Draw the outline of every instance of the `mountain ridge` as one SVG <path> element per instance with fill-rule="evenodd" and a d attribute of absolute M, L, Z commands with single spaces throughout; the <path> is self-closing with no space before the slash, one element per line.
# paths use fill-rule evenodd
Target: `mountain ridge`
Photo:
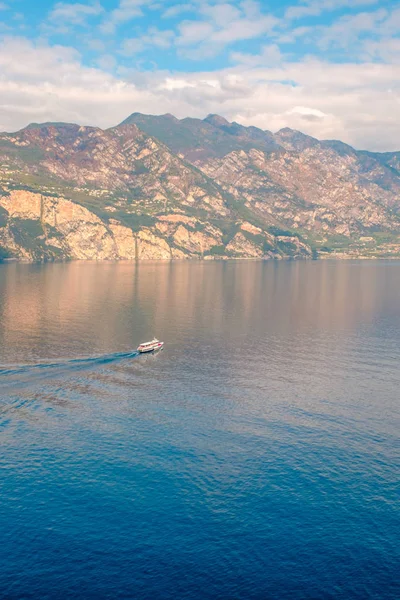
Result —
<path fill-rule="evenodd" d="M 70 126 L 78 128 L 83 127 L 105 131 L 130 123 L 134 118 L 167 119 L 180 123 L 186 121 L 193 121 L 211 123 L 214 117 L 218 120 L 220 120 L 229 125 L 234 125 L 247 130 L 256 130 L 260 132 L 275 135 L 285 132 L 300 134 L 305 137 L 323 144 L 339 144 L 358 153 L 363 153 L 375 156 L 396 156 L 400 154 L 400 150 L 390 151 L 373 151 L 365 149 L 358 149 L 336 138 L 319 139 L 287 126 L 280 129 L 274 133 L 269 130 L 265 130 L 255 126 L 245 126 L 235 121 L 230 122 L 224 117 L 215 113 L 210 113 L 203 119 L 195 117 L 184 117 L 180 119 L 171 113 L 165 113 L 158 115 L 154 115 L 138 112 L 134 112 L 125 119 L 116 125 L 105 128 L 93 125 L 84 125 L 66 121 L 31 122 L 19 129 L 11 132 L 5 131 L 0 132 L 0 136 L 17 134 L 25 130 L 30 129 L 42 128 L 51 126 L 56 127 Z"/>

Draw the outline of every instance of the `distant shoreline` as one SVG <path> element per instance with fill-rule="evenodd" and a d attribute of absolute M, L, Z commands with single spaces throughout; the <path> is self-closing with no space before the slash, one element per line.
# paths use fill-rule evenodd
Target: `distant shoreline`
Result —
<path fill-rule="evenodd" d="M 254 262 L 282 263 L 295 262 L 342 261 L 347 261 L 351 260 L 360 261 L 389 261 L 400 260 L 400 256 L 321 256 L 319 257 L 303 257 L 295 258 L 291 257 L 275 258 L 243 257 L 228 257 L 224 258 L 220 257 L 202 258 L 189 257 L 184 259 L 179 258 L 159 259 L 66 259 L 44 260 L 32 260 L 21 258 L 12 258 L 0 259 L 0 265 L 7 264 L 51 264 L 82 263 L 113 264 L 140 263 L 147 264 L 156 262 L 165 263 L 196 263 L 204 262 L 208 263 L 217 262 L 243 262 L 247 261 Z"/>

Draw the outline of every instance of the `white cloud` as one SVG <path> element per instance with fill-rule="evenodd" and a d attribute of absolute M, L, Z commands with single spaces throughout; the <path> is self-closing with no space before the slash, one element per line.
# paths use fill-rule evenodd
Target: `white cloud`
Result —
<path fill-rule="evenodd" d="M 210 38 L 214 31 L 213 27 L 210 23 L 206 22 L 190 21 L 185 21 L 180 24 L 179 29 L 180 34 L 177 40 L 177 45 L 186 46 L 191 46 L 200 42 L 204 42 L 206 40 Z"/>
<path fill-rule="evenodd" d="M 175 36 L 174 32 L 171 30 L 160 30 L 155 27 L 153 27 L 148 30 L 146 35 L 142 37 L 142 40 L 145 45 L 163 49 L 166 49 L 170 47 Z"/>
<path fill-rule="evenodd" d="M 259 66 L 275 66 L 281 63 L 283 59 L 279 46 L 275 44 L 270 44 L 262 47 L 261 51 L 258 55 L 254 55 L 237 52 L 232 52 L 230 56 L 231 62 L 254 67 Z"/>
<path fill-rule="evenodd" d="M 176 4 L 166 9 L 162 15 L 163 18 L 173 18 L 182 14 L 195 11 L 197 8 L 195 4 L 191 4 L 187 3 L 188 4 Z"/>
<path fill-rule="evenodd" d="M 288 111 L 287 112 L 288 115 L 298 115 L 311 117 L 315 117 L 319 119 L 322 119 L 328 116 L 327 114 L 317 109 L 309 107 L 299 106 L 295 106 L 294 108 Z"/>
<path fill-rule="evenodd" d="M 313 44 L 318 54 L 318 49 L 326 51 L 331 48 L 341 49 L 346 60 L 349 55 L 355 60 L 365 59 L 367 40 L 371 41 L 370 48 L 374 47 L 372 42 L 379 43 L 380 38 L 388 40 L 400 30 L 400 9 L 395 9 L 390 12 L 384 8 L 369 12 L 361 12 L 354 14 L 341 16 L 327 25 L 308 26 L 296 27 L 287 30 L 276 37 L 276 42 L 280 44 L 291 44 L 300 39 L 308 45 Z"/>
<path fill-rule="evenodd" d="M 261 12 L 259 3 L 248 0 L 241 3 L 240 8 L 224 2 L 212 5 L 207 3 L 199 6 L 199 16 L 204 19 L 188 20 L 181 22 L 178 28 L 179 32 L 175 44 L 181 48 L 180 54 L 187 58 L 200 59 L 214 56 L 220 52 L 227 46 L 236 42 L 251 39 L 256 39 L 264 35 L 270 34 L 279 21 L 276 17 Z"/>
<path fill-rule="evenodd" d="M 101 30 L 103 33 L 110 34 L 114 33 L 117 27 L 134 19 L 143 16 L 143 7 L 147 5 L 151 5 L 151 0 L 119 0 L 119 6 L 111 12 L 101 26 Z"/>
<path fill-rule="evenodd" d="M 195 87 L 195 84 L 183 79 L 174 78 L 170 77 L 166 77 L 164 81 L 160 84 L 159 88 L 169 91 L 182 90 L 189 87 Z"/>
<path fill-rule="evenodd" d="M 285 19 L 298 19 L 310 16 L 318 16 L 325 12 L 338 10 L 342 8 L 352 8 L 377 4 L 380 0 L 306 0 L 297 5 L 289 7 L 285 13 Z"/>
<path fill-rule="evenodd" d="M 230 22 L 236 21 L 241 18 L 241 11 L 237 8 L 231 4 L 225 3 L 212 5 L 208 4 L 201 5 L 200 12 L 207 17 L 218 27 L 224 28 Z"/>
<path fill-rule="evenodd" d="M 400 7 L 398 4 L 397 7 L 393 7 L 393 9 L 390 13 L 385 21 L 380 26 L 377 33 L 388 36 L 389 35 L 399 35 L 400 31 Z"/>
<path fill-rule="evenodd" d="M 49 16 L 49 21 L 54 23 L 80 25 L 84 24 L 88 17 L 100 15 L 104 10 L 98 1 L 92 4 L 70 3 L 58 2 L 50 13 Z"/>
<path fill-rule="evenodd" d="M 319 39 L 318 44 L 321 48 L 325 49 L 332 45 L 338 46 L 344 48 L 348 48 L 351 43 L 358 40 L 360 34 L 369 33 L 376 34 L 378 30 L 379 25 L 387 18 L 388 14 L 385 9 L 380 9 L 376 11 L 368 13 L 361 13 L 354 15 L 341 17 L 330 26 L 318 28 Z"/>
<path fill-rule="evenodd" d="M 172 30 L 158 30 L 155 26 L 148 29 L 146 34 L 137 38 L 126 39 L 122 42 L 120 54 L 127 56 L 131 56 L 144 51 L 148 47 L 163 49 L 167 49 L 171 47 L 175 35 Z"/>
<path fill-rule="evenodd" d="M 0 2 L 0 11 L 8 10 L 9 6 L 3 2 Z"/>
<path fill-rule="evenodd" d="M 170 112 L 181 118 L 188 116 L 204 117 L 208 113 L 219 113 L 231 120 L 275 131 L 285 126 L 295 128 L 320 138 L 335 138 L 362 148 L 385 150 L 399 149 L 400 130 L 399 113 L 400 89 L 400 66 L 391 64 L 331 64 L 315 59 L 291 62 L 281 57 L 280 63 L 246 63 L 242 55 L 242 63 L 219 71 L 175 74 L 167 71 L 140 72 L 135 70 L 119 70 L 118 77 L 99 68 L 89 68 L 82 65 L 80 55 L 72 49 L 59 46 L 34 46 L 23 38 L 10 38 L 0 43 L 0 130 L 15 130 L 33 121 L 67 121 L 106 127 L 116 124 L 135 111 L 156 114 Z"/>
<path fill-rule="evenodd" d="M 141 52 L 144 50 L 145 46 L 141 38 L 130 38 L 124 40 L 121 47 L 120 53 L 125 56 L 132 56 Z"/>
<path fill-rule="evenodd" d="M 97 65 L 102 69 L 106 71 L 113 70 L 116 66 L 117 62 L 114 56 L 109 54 L 104 54 L 99 57 L 96 61 Z"/>
<path fill-rule="evenodd" d="M 261 37 L 261 35 L 271 31 L 278 21 L 278 20 L 271 16 L 271 17 L 266 16 L 257 20 L 240 19 L 233 21 L 227 26 L 218 31 L 215 31 L 212 36 L 212 41 L 216 43 L 227 44 L 237 41 Z"/>
<path fill-rule="evenodd" d="M 299 38 L 303 38 L 306 42 L 308 37 L 311 39 L 316 37 L 318 32 L 318 28 L 310 26 L 303 26 L 290 29 L 281 34 L 277 35 L 276 41 L 281 44 L 290 44 L 295 42 Z"/>
<path fill-rule="evenodd" d="M 90 37 L 84 40 L 87 47 L 91 50 L 95 52 L 104 52 L 106 48 L 106 45 L 103 40 L 96 38 L 90 38 Z"/>
<path fill-rule="evenodd" d="M 363 59 L 380 59 L 386 62 L 390 63 L 390 62 L 400 64 L 400 38 L 385 38 L 378 41 L 374 40 L 369 40 L 364 43 L 363 48 L 364 54 Z"/>

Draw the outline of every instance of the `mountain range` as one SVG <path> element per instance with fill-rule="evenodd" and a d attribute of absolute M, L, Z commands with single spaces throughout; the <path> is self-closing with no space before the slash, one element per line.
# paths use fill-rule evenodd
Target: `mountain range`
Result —
<path fill-rule="evenodd" d="M 228 121 L 217 115 L 210 115 L 203 120 L 192 118 L 178 119 L 169 114 L 156 116 L 134 113 L 120 125 L 107 129 L 63 123 L 32 124 L 18 132 L 0 134 L 0 259 L 13 258 L 34 261 L 62 259 L 108 259 L 259 258 L 400 257 L 400 152 L 377 153 L 357 150 L 339 141 L 322 141 L 287 128 L 274 133 Z"/>

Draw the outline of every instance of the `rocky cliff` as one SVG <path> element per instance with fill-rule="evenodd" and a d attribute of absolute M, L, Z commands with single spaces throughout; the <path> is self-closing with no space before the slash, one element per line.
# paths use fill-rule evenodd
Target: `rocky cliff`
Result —
<path fill-rule="evenodd" d="M 197 119 L 176 119 L 170 115 L 152 117 L 135 113 L 121 125 L 107 130 L 68 124 L 31 125 L 16 134 L 0 134 L 0 258 L 12 257 L 28 260 L 78 259 L 114 260 L 123 259 L 226 258 L 289 258 L 339 256 L 395 256 L 400 254 L 400 153 L 361 153 L 337 141 L 321 141 L 287 129 L 274 134 L 251 127 L 247 128 L 214 115 L 202 121 Z"/>

